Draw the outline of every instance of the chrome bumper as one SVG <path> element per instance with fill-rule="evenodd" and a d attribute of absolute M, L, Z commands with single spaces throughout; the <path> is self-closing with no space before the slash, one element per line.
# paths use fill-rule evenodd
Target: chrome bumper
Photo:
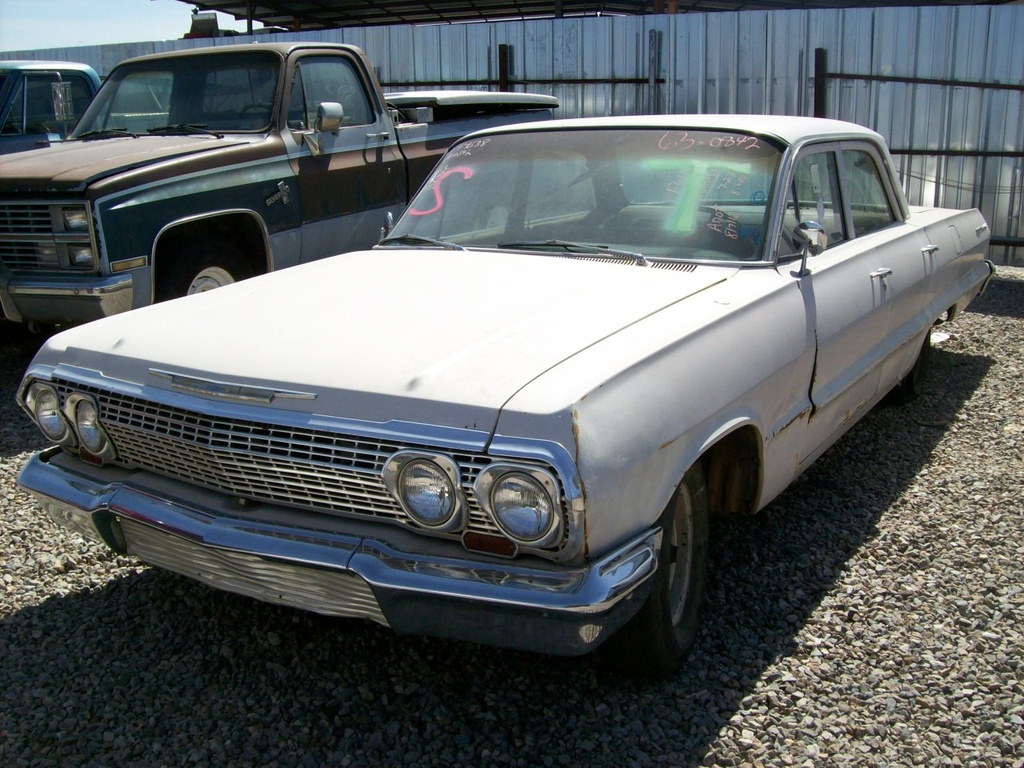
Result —
<path fill-rule="evenodd" d="M 38 277 L 13 277 L 9 271 L 4 270 L 5 274 L 0 274 L 0 303 L 5 317 L 16 322 L 69 323 L 82 323 L 130 310 L 133 303 L 133 286 L 131 274 L 103 277 L 58 279 Z"/>
<path fill-rule="evenodd" d="M 176 492 L 189 493 L 190 488 L 151 476 L 125 473 L 98 481 L 92 470 L 54 448 L 31 457 L 18 481 L 55 521 L 150 563 L 231 592 L 328 615 L 368 618 L 404 634 L 423 634 L 559 655 L 578 655 L 594 650 L 637 611 L 649 593 L 661 538 L 660 528 L 650 529 L 609 554 L 584 566 L 524 565 L 517 561 L 477 560 L 445 553 L 424 554 L 405 551 L 372 535 L 324 531 L 323 515 L 316 529 L 296 523 L 294 511 L 262 506 L 258 515 L 247 515 L 236 506 L 231 514 Z"/>

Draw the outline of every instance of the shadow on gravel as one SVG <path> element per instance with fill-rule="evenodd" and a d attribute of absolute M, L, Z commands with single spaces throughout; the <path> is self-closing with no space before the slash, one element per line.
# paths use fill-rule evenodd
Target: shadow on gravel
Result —
<path fill-rule="evenodd" d="M 709 600 L 698 645 L 685 670 L 673 679 L 646 684 L 608 676 L 593 658 L 560 659 L 425 638 L 397 636 L 367 623 L 324 619 L 219 593 L 182 579 L 102 555 L 124 575 L 21 610 L 0 622 L 0 763 L 15 764 L 254 766 L 418 765 L 471 766 L 650 765 L 696 766 L 705 762 L 719 730 L 744 708 L 743 701 L 776 658 L 809 653 L 794 639 L 856 551 L 872 537 L 882 514 L 899 514 L 898 501 L 992 363 L 988 358 L 957 354 L 938 347 L 933 358 L 933 391 L 905 408 L 878 407 L 759 517 L 715 521 L 710 559 Z M 69 562 L 66 577 L 87 585 L 90 579 Z M 852 606 L 845 620 L 861 620 Z"/>
<path fill-rule="evenodd" d="M 997 272 L 983 295 L 972 302 L 969 311 L 979 314 L 1019 319 L 1024 318 L 1024 280 L 1007 277 L 1000 277 L 998 266 Z"/>
<path fill-rule="evenodd" d="M 16 403 L 14 399 L 23 374 L 35 353 L 45 341 L 45 336 L 30 333 L 17 324 L 0 320 L 0 456 L 6 458 L 45 447 L 46 443 L 38 431 Z"/>

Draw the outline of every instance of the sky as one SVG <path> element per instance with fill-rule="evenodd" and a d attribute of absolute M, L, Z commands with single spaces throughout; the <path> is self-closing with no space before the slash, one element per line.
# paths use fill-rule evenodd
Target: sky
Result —
<path fill-rule="evenodd" d="M 116 43 L 180 39 L 189 31 L 193 6 L 177 0 L 0 0 L 0 53 L 7 51 L 23 51 Z M 230 15 L 218 14 L 219 28 L 246 31 L 245 21 L 237 21 Z"/>

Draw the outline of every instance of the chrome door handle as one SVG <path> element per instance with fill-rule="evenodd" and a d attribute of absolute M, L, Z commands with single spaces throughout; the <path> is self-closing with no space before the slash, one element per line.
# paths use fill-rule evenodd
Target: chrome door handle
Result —
<path fill-rule="evenodd" d="M 882 267 L 870 273 L 870 277 L 873 279 L 878 278 L 884 283 L 885 279 L 892 274 L 892 268 Z"/>
<path fill-rule="evenodd" d="M 921 254 L 932 255 L 940 249 L 938 245 L 932 244 L 928 244 L 921 248 Z"/>
<path fill-rule="evenodd" d="M 379 133 L 371 133 L 366 135 L 366 138 L 370 140 L 387 140 L 391 135 L 387 132 L 383 132 Z"/>

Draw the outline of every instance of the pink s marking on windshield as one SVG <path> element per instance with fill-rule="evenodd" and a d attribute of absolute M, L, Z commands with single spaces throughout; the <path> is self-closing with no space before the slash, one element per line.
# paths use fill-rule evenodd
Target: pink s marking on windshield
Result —
<path fill-rule="evenodd" d="M 446 170 L 438 175 L 432 184 L 432 189 L 434 194 L 435 202 L 434 206 L 426 210 L 409 209 L 407 214 L 417 216 L 433 214 L 442 208 L 444 204 L 444 199 L 441 193 L 440 186 L 441 182 L 450 176 L 457 173 L 462 175 L 464 179 L 468 179 L 472 177 L 474 171 L 470 168 L 462 166 Z"/>

